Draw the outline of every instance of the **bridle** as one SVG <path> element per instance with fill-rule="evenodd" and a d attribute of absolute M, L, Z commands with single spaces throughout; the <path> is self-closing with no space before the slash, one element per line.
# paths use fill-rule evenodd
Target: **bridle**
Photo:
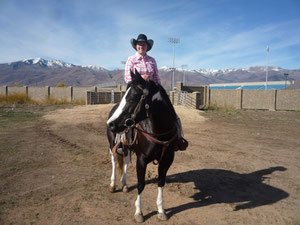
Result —
<path fill-rule="evenodd" d="M 135 121 L 137 113 L 141 110 L 142 104 L 145 100 L 146 102 L 146 98 L 149 94 L 149 90 L 147 86 L 149 85 L 147 85 L 146 88 L 143 89 L 142 87 L 138 86 L 139 89 L 142 90 L 143 94 L 142 94 L 140 99 L 138 103 L 134 109 L 134 110 L 130 117 L 125 120 L 124 125 L 127 129 L 131 129 L 130 128 L 135 126 L 136 125 L 136 121 Z M 150 108 L 149 104 L 145 103 L 144 108 L 145 106 L 146 114 L 146 118 L 150 117 L 149 116 L 149 110 Z M 147 84 L 149 83 L 145 83 Z"/>

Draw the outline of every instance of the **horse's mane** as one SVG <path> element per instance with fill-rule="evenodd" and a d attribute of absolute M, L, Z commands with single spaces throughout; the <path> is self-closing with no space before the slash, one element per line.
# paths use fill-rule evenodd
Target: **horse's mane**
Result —
<path fill-rule="evenodd" d="M 169 96 L 166 91 L 161 84 L 158 83 L 151 80 L 149 80 L 150 84 L 150 89 L 152 85 L 155 85 L 156 87 L 159 91 L 162 96 L 163 100 L 166 104 L 168 107 L 168 111 L 170 114 L 171 118 L 174 118 L 172 119 L 177 120 L 177 116 L 174 108 L 170 100 Z"/>

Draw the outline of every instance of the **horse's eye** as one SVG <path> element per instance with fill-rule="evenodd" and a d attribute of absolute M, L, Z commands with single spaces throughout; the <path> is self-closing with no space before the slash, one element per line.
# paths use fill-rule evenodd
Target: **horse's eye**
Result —
<path fill-rule="evenodd" d="M 138 101 L 139 100 L 139 96 L 137 95 L 132 95 L 134 96 L 130 96 L 127 101 L 133 103 Z"/>

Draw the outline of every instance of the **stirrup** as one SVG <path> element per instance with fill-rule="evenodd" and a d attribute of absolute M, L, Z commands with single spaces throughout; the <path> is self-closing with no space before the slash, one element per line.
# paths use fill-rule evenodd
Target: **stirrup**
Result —
<path fill-rule="evenodd" d="M 116 149 L 116 153 L 122 156 L 124 155 L 123 148 L 120 147 Z"/>
<path fill-rule="evenodd" d="M 189 144 L 187 140 L 182 137 L 178 139 L 178 150 L 183 151 L 185 151 L 187 148 Z"/>

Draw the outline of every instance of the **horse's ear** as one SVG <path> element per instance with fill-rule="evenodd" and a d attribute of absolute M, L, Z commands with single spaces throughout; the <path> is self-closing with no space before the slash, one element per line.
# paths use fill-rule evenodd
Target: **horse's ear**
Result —
<path fill-rule="evenodd" d="M 134 80 L 139 82 L 143 82 L 144 80 L 141 76 L 139 72 L 138 73 L 137 69 L 135 69 L 135 73 L 133 73 L 132 69 L 130 72 L 132 80 L 133 82 Z"/>
<path fill-rule="evenodd" d="M 135 75 L 141 77 L 140 73 L 136 70 L 138 69 L 135 69 Z"/>
<path fill-rule="evenodd" d="M 136 79 L 136 73 L 135 75 L 131 69 L 130 71 L 131 79 L 132 81 Z"/>

